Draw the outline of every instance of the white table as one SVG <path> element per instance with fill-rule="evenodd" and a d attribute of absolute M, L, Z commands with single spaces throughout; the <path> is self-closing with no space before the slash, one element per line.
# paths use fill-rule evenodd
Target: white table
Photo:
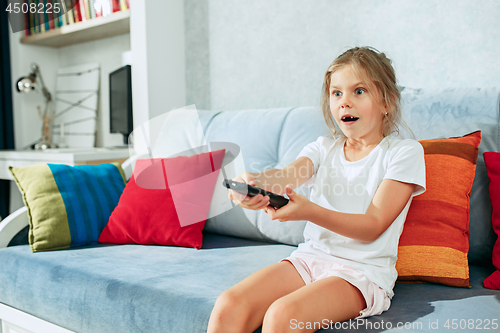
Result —
<path fill-rule="evenodd" d="M 10 166 L 21 167 L 36 164 L 43 163 L 66 164 L 71 166 L 85 164 L 97 164 L 113 162 L 124 162 L 129 156 L 129 148 L 66 148 L 62 149 L 30 150 L 17 151 L 15 150 L 0 150 L 0 179 L 14 180 L 8 168 Z"/>

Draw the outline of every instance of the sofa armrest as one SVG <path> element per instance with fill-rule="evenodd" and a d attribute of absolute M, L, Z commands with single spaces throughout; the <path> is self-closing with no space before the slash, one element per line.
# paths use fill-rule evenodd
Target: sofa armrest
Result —
<path fill-rule="evenodd" d="M 24 228 L 29 225 L 29 218 L 27 212 L 27 208 L 28 207 L 24 206 L 8 216 L 0 222 L 0 249 L 7 247 L 10 242 L 14 237 L 18 233 Z"/>

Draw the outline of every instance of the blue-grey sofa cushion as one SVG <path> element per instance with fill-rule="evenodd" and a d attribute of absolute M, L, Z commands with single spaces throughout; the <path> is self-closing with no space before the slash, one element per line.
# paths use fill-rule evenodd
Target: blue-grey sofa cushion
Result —
<path fill-rule="evenodd" d="M 99 245 L 32 254 L 27 244 L 0 249 L 0 299 L 3 303 L 76 332 L 89 333 L 163 332 L 190 333 L 205 332 L 213 305 L 219 294 L 252 273 L 287 256 L 294 250 L 294 246 L 273 244 L 212 234 L 205 234 L 203 248 L 199 250 L 179 247 L 131 245 Z M 482 279 L 490 274 L 493 268 L 471 267 L 471 289 L 427 284 L 396 284 L 392 307 L 380 316 L 370 317 L 369 322 L 390 321 L 394 326 L 399 322 L 423 323 L 425 329 L 430 321 L 439 320 L 442 326 L 447 318 L 468 319 L 490 319 L 500 314 L 500 291 L 489 290 L 482 287 Z M 342 330 L 327 330 L 336 333 Z"/>
<path fill-rule="evenodd" d="M 500 332 L 500 325 L 498 315 L 500 311 L 500 291 L 483 288 L 482 279 L 493 271 L 493 267 L 470 266 L 470 289 L 423 283 L 396 283 L 394 290 L 395 294 L 392 300 L 390 309 L 378 316 L 371 317 L 367 319 L 349 321 L 342 324 L 345 329 L 336 329 L 334 324 L 332 329 L 321 329 L 320 333 L 346 332 L 353 333 L 362 331 L 377 332 L 433 333 L 438 332 Z M 495 321 L 498 325 L 491 326 Z"/>
<path fill-rule="evenodd" d="M 102 245 L 74 248 L 66 250 L 32 254 L 27 244 L 0 249 L 0 302 L 76 332 L 108 333 L 125 332 L 202 332 L 206 328 L 211 310 L 219 294 L 252 273 L 289 255 L 295 247 L 284 245 L 272 245 L 262 242 L 209 234 L 204 240 L 203 250 L 180 247 L 132 245 Z"/>
<path fill-rule="evenodd" d="M 293 161 L 305 145 L 316 140 L 319 136 L 328 134 L 328 130 L 324 122 L 320 109 L 311 107 L 287 108 L 260 110 L 227 111 L 218 113 L 203 111 L 199 112 L 200 118 L 207 142 L 231 142 L 236 144 L 240 147 L 244 162 L 246 171 L 257 172 L 272 168 L 282 168 Z M 208 219 L 204 230 L 233 236 L 258 239 L 296 245 L 303 241 L 303 230 L 305 226 L 305 221 L 284 222 L 272 221 L 264 211 L 256 211 L 246 210 L 236 207 L 220 215 Z M 308 195 L 309 189 L 302 187 L 296 191 L 304 195 Z"/>

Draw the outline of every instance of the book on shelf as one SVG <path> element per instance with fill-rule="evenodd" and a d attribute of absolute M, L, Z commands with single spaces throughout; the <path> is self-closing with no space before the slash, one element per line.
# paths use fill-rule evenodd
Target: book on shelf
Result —
<path fill-rule="evenodd" d="M 89 0 L 90 13 L 91 19 L 96 18 L 95 7 L 95 1 L 93 0 Z"/>
<path fill-rule="evenodd" d="M 91 5 L 89 0 L 79 0 L 80 2 L 80 7 L 82 14 L 82 20 L 85 21 L 92 19 L 90 8 L 90 4 Z"/>
<path fill-rule="evenodd" d="M 120 7 L 120 0 L 111 0 L 112 10 L 113 13 L 121 10 Z"/>
<path fill-rule="evenodd" d="M 126 0 L 120 0 L 120 7 L 121 11 L 124 11 L 128 9 L 127 5 Z"/>
<path fill-rule="evenodd" d="M 74 22 L 77 23 L 82 21 L 82 18 L 81 13 L 79 0 L 72 0 L 72 5 L 74 17 Z"/>
<path fill-rule="evenodd" d="M 40 30 L 41 32 L 45 32 L 46 31 L 45 26 L 45 15 L 44 11 L 41 12 L 37 11 L 38 17 L 39 15 L 40 25 Z M 43 0 L 37 0 L 37 8 L 40 8 L 40 5 L 44 6 Z M 46 8 L 44 7 L 43 7 L 41 8 Z"/>
<path fill-rule="evenodd" d="M 44 23 L 46 24 L 44 25 L 45 31 L 51 30 L 50 29 L 49 12 L 49 11 L 52 12 L 52 10 L 44 10 L 44 11 L 42 14 L 44 18 Z M 43 4 L 43 8 L 48 8 L 48 0 L 44 0 L 40 2 Z"/>
<path fill-rule="evenodd" d="M 25 12 L 27 13 L 24 13 L 24 20 L 25 36 L 29 36 L 30 34 L 30 26 L 29 22 L 30 20 L 29 16 L 29 12 Z"/>
<path fill-rule="evenodd" d="M 36 34 L 35 33 L 35 15 L 30 10 L 29 13 L 29 18 L 30 16 L 29 25 L 30 35 Z M 31 2 L 32 4 L 34 0 L 29 0 L 28 4 L 31 5 Z"/>
<path fill-rule="evenodd" d="M 23 3 L 27 3 L 27 9 L 32 7 L 37 9 L 34 13 L 28 10 L 24 15 L 25 25 L 25 35 L 29 36 L 60 28 L 60 27 L 111 15 L 116 12 L 129 10 L 129 0 L 23 0 Z M 54 9 L 57 3 L 62 14 L 57 14 Z M 52 10 L 39 11 L 41 7 L 46 8 L 51 8 Z"/>
<path fill-rule="evenodd" d="M 52 8 L 52 10 L 46 12 L 46 19 L 48 22 L 48 27 L 46 24 L 46 29 L 48 30 L 55 29 L 55 20 L 57 18 L 57 14 L 55 19 L 54 15 L 54 10 L 53 1 L 51 0 L 45 0 L 46 2 L 46 7 L 48 8 Z"/>
<path fill-rule="evenodd" d="M 62 0 L 64 10 L 65 14 L 65 25 L 71 24 L 75 23 L 74 18 L 74 13 L 72 4 L 72 0 Z"/>
<path fill-rule="evenodd" d="M 81 17 L 81 21 L 85 21 L 87 20 L 86 9 L 85 0 L 78 0 L 80 13 Z"/>
<path fill-rule="evenodd" d="M 34 33 L 39 33 L 40 31 L 40 24 L 38 12 L 37 14 L 35 10 L 35 13 L 33 13 L 34 21 Z M 31 0 L 35 5 L 36 7 L 37 5 L 37 0 Z"/>

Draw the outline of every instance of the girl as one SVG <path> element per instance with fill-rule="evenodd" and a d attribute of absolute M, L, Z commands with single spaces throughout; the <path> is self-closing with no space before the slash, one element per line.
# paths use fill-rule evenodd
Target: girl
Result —
<path fill-rule="evenodd" d="M 229 190 L 229 197 L 245 209 L 264 209 L 271 219 L 280 221 L 307 220 L 304 235 L 305 241 L 288 257 L 253 274 L 220 295 L 216 302 L 209 321 L 208 332 L 252 332 L 262 325 L 262 332 L 315 331 L 331 323 L 380 314 L 389 308 L 397 275 L 395 267 L 399 239 L 412 197 L 425 192 L 425 170 L 423 148 L 417 141 L 397 138 L 401 123 L 400 96 L 391 62 L 385 55 L 370 47 L 356 47 L 340 55 L 329 67 L 324 78 L 322 105 L 324 118 L 334 137 L 321 137 L 303 149 L 296 160 L 283 169 L 272 169 L 259 173 L 245 172 L 234 179 L 281 194 L 286 193 L 290 200 L 287 205 L 277 210 L 269 206 L 269 198 L 260 195 L 250 198 Z M 312 186 L 310 199 L 296 193 L 292 189 L 302 185 Z"/>

